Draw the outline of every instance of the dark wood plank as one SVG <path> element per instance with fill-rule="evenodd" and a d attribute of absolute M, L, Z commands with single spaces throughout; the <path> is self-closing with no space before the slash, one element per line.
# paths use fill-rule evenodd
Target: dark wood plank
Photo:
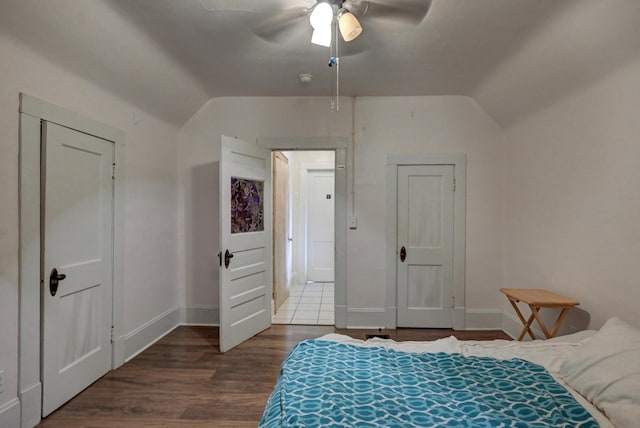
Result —
<path fill-rule="evenodd" d="M 419 340 L 435 340 L 452 334 L 463 340 L 511 339 L 500 331 L 475 331 L 461 332 L 444 329 L 340 330 L 330 326 L 301 326 L 276 325 L 224 354 L 218 352 L 218 329 L 214 327 L 180 326 L 117 370 L 110 372 L 44 420 L 37 426 L 46 428 L 101 427 L 255 427 L 259 421 L 266 401 L 277 379 L 281 362 L 294 345 L 305 339 L 312 338 L 335 332 L 362 339 L 368 334 L 387 334 L 396 341 Z"/>

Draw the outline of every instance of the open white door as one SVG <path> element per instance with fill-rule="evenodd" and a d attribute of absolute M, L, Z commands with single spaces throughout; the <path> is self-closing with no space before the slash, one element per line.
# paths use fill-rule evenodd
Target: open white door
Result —
<path fill-rule="evenodd" d="M 289 265 L 291 241 L 289 237 L 289 162 L 287 157 L 281 152 L 275 151 L 272 155 L 273 181 L 273 204 L 272 208 L 273 218 L 273 295 L 274 313 L 276 313 L 281 305 L 289 296 L 289 280 L 290 264 Z"/>
<path fill-rule="evenodd" d="M 43 418 L 52 412 L 110 370 L 111 364 L 111 339 L 113 278 L 113 198 L 112 167 L 115 143 L 45 121 L 43 130 L 44 190 L 44 244 L 42 305 L 43 315 L 42 379 L 43 383 Z"/>
<path fill-rule="evenodd" d="M 220 280 L 219 284 L 220 324 L 219 342 L 221 352 L 225 352 L 262 331 L 270 327 L 272 265 L 271 244 L 271 156 L 270 151 L 257 145 L 232 138 L 222 136 L 220 159 L 219 193 L 220 197 Z"/>

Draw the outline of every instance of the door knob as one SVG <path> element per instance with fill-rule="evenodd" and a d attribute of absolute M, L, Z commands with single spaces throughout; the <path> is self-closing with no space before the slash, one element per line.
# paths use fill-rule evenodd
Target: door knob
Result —
<path fill-rule="evenodd" d="M 406 258 L 407 253 L 406 250 L 405 246 L 402 246 L 401 250 L 400 251 L 400 258 L 401 262 L 404 262 Z"/>
<path fill-rule="evenodd" d="M 230 263 L 230 259 L 233 258 L 234 255 L 231 253 L 230 253 L 228 249 L 225 252 L 224 258 L 225 260 L 225 268 L 228 268 Z"/>
<path fill-rule="evenodd" d="M 59 281 L 65 280 L 66 276 L 65 274 L 58 274 L 57 268 L 53 268 L 50 275 L 49 289 L 50 289 L 51 296 L 55 296 L 57 292 L 59 284 Z"/>

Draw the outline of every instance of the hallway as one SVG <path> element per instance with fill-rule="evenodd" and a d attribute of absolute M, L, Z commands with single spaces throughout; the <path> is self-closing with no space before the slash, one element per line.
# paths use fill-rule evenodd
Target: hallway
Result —
<path fill-rule="evenodd" d="M 289 296 L 280 307 L 272 319 L 272 324 L 293 324 L 316 325 L 334 325 L 335 321 L 334 316 L 334 283 L 324 283 L 316 282 L 302 285 L 297 285 L 292 287 L 289 292 Z"/>

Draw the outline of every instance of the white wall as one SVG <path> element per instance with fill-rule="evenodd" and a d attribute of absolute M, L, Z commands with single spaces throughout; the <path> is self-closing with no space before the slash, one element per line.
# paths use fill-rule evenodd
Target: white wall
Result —
<path fill-rule="evenodd" d="M 126 175 L 125 185 L 124 294 L 124 329 L 127 334 L 178 304 L 178 290 L 176 270 L 177 192 L 177 151 L 176 146 L 177 128 L 136 109 L 99 88 L 55 66 L 12 39 L 0 35 L 0 77 L 0 181 L 1 185 L 0 224 L 0 334 L 0 370 L 4 370 L 3 377 L 3 391 L 0 395 L 0 426 L 5 426 L 2 414 L 3 407 L 17 398 L 18 352 L 18 127 L 19 92 L 23 92 L 126 131 L 125 165 Z M 133 124 L 133 113 L 139 119 L 138 125 Z M 40 358 L 34 354 L 35 362 Z"/>
<path fill-rule="evenodd" d="M 382 318 L 385 299 L 385 180 L 384 167 L 388 153 L 467 153 L 467 283 L 466 296 L 468 308 L 489 310 L 501 307 L 502 241 L 502 202 L 503 144 L 500 128 L 468 97 L 357 97 L 355 111 L 355 210 L 358 217 L 358 229 L 344 231 L 347 235 L 347 301 L 349 309 L 372 311 Z M 251 141 L 268 137 L 351 136 L 351 99 L 343 99 L 340 113 L 329 112 L 329 98 L 214 98 L 198 112 L 180 132 L 181 176 L 185 209 L 183 214 L 185 221 L 184 235 L 185 257 L 182 274 L 185 278 L 185 302 L 187 306 L 206 304 L 217 308 L 218 274 L 216 256 L 218 249 L 217 212 L 217 164 L 220 135 L 225 134 Z"/>
<path fill-rule="evenodd" d="M 499 288 L 501 283 L 502 193 L 503 146 L 500 129 L 472 99 L 452 96 L 448 97 L 418 97 L 368 98 L 358 99 L 356 121 L 356 214 L 358 218 L 358 229 L 350 234 L 348 244 L 349 265 L 348 276 L 348 303 L 350 307 L 384 307 L 385 250 L 385 181 L 384 166 L 386 154 L 442 153 L 465 153 L 467 157 L 466 305 L 467 309 L 492 309 L 500 306 Z"/>
<path fill-rule="evenodd" d="M 617 315 L 640 328 L 640 121 L 637 116 L 640 109 L 640 59 L 625 65 L 506 130 L 507 148 L 505 234 L 505 285 L 521 287 L 544 287 L 580 300 L 580 310 L 571 310 L 566 326 L 599 328 L 607 318 Z"/>
<path fill-rule="evenodd" d="M 637 56 L 640 37 L 640 2 L 633 0 L 570 0 L 554 3 L 551 13 L 546 19 L 540 19 L 528 34 L 520 34 L 519 46 L 509 55 L 494 63 L 494 70 L 487 76 L 468 94 L 482 106 L 503 127 L 511 126 L 598 79 L 618 69 L 620 65 Z"/>
<path fill-rule="evenodd" d="M 181 195 L 180 232 L 180 254 L 184 254 L 179 270 L 185 289 L 182 303 L 187 307 L 211 309 L 214 313 L 207 321 L 217 323 L 218 293 L 218 263 L 217 258 L 219 234 L 218 225 L 218 166 L 220 139 L 222 134 L 253 142 L 260 138 L 298 136 L 305 137 L 350 136 L 350 103 L 344 102 L 340 114 L 331 113 L 328 98 L 248 98 L 213 98 L 181 129 L 179 134 Z"/>

